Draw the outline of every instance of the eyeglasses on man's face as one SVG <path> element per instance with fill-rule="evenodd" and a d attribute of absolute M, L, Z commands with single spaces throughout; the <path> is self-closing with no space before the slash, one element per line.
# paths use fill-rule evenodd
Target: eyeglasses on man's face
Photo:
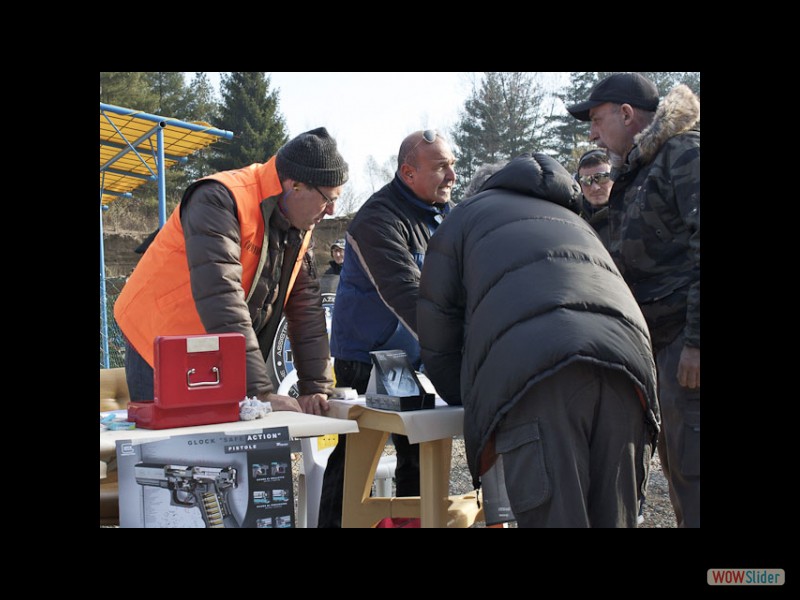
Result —
<path fill-rule="evenodd" d="M 318 187 L 314 186 L 314 189 L 323 197 L 325 201 L 327 206 L 333 206 L 337 200 L 338 199 L 332 199 L 330 198 L 321 191 Z"/>
<path fill-rule="evenodd" d="M 610 177 L 610 172 L 601 172 L 590 175 L 580 176 L 577 180 L 583 185 L 589 187 L 593 183 L 601 184 L 609 181 Z"/>

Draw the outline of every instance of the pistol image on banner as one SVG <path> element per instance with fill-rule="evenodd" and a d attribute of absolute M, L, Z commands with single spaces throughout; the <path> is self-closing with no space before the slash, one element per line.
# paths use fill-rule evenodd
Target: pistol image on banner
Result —
<path fill-rule="evenodd" d="M 228 495 L 231 489 L 237 487 L 237 470 L 230 466 L 221 468 L 202 466 L 188 466 L 147 463 L 138 463 L 134 468 L 136 480 L 140 485 L 158 487 L 171 490 L 171 505 L 188 508 L 199 507 L 206 528 L 239 528 L 238 524 L 233 516 L 228 503 Z"/>

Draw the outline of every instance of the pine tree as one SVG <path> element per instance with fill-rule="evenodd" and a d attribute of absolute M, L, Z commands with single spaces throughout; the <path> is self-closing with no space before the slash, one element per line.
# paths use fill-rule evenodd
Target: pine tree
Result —
<path fill-rule="evenodd" d="M 145 72 L 100 72 L 100 102 L 116 106 L 150 113 L 154 113 L 158 106 L 158 97 L 153 93 L 148 76 L 153 74 Z"/>
<path fill-rule="evenodd" d="M 671 89 L 680 84 L 686 84 L 694 93 L 699 95 L 700 91 L 700 72 L 638 72 L 652 81 L 659 90 L 660 97 L 663 98 Z"/>
<path fill-rule="evenodd" d="M 537 73 L 523 72 L 486 72 L 479 87 L 473 87 L 472 95 L 467 100 L 453 135 L 455 145 L 457 179 L 453 195 L 455 202 L 459 200 L 470 180 L 479 166 L 513 158 L 521 153 L 539 151 L 543 143 L 545 117 L 543 105 L 546 95 Z"/>
<path fill-rule="evenodd" d="M 217 127 L 234 132 L 234 138 L 227 147 L 225 155 L 213 157 L 211 162 L 215 170 L 219 171 L 243 167 L 253 163 L 266 162 L 288 139 L 285 120 L 278 110 L 279 99 L 277 90 L 270 91 L 270 80 L 264 72 L 232 72 L 222 76 L 221 83 L 222 103 L 220 109 L 220 118 Z"/>
<path fill-rule="evenodd" d="M 578 158 L 588 149 L 595 146 L 588 141 L 589 133 L 589 123 L 575 119 L 566 111 L 566 107 L 579 103 L 587 99 L 596 83 L 611 73 L 593 72 L 571 72 L 569 76 L 569 84 L 563 89 L 554 94 L 563 103 L 564 111 L 551 118 L 551 130 L 552 134 L 548 142 L 548 151 L 566 168 L 572 172 L 576 171 Z"/>
<path fill-rule="evenodd" d="M 217 127 L 219 119 L 219 105 L 215 98 L 214 90 L 208 77 L 205 72 L 197 72 L 187 88 L 185 106 L 186 104 L 186 120 L 195 121 L 203 121 Z"/>
<path fill-rule="evenodd" d="M 184 120 L 187 114 L 186 99 L 186 86 L 183 72 L 151 72 L 145 74 L 145 78 L 148 82 L 152 93 L 157 98 L 157 105 L 153 112 L 162 116 Z"/>
<path fill-rule="evenodd" d="M 215 98 L 215 92 L 205 72 L 197 72 L 193 78 L 187 89 L 186 96 L 187 121 L 198 121 L 207 123 L 219 129 L 220 115 L 220 107 Z M 227 152 L 228 146 L 227 142 L 220 141 L 209 147 L 200 150 L 191 155 L 186 166 L 186 172 L 190 179 L 198 179 L 214 172 L 214 168 L 211 163 L 213 157 L 217 157 L 223 155 Z"/>

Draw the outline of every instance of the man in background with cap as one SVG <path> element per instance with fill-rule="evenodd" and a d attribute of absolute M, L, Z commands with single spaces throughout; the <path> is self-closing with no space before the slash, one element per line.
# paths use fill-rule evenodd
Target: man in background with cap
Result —
<path fill-rule="evenodd" d="M 340 275 L 342 267 L 344 261 L 345 239 L 341 238 L 336 240 L 331 246 L 330 251 L 332 259 L 329 262 L 330 267 L 326 270 L 325 275 L 331 274 L 332 275 Z"/>
<path fill-rule="evenodd" d="M 686 85 L 678 85 L 660 102 L 657 88 L 650 80 L 636 73 L 617 73 L 602 80 L 594 87 L 587 101 L 568 107 L 568 111 L 577 119 L 591 122 L 589 139 L 607 150 L 611 159 L 613 184 L 609 199 L 609 250 L 640 306 L 650 329 L 658 373 L 658 390 L 662 422 L 658 450 L 679 527 L 700 527 L 700 104 L 699 99 Z"/>
<path fill-rule="evenodd" d="M 421 271 L 429 240 L 452 207 L 451 194 L 455 179 L 455 156 L 446 140 L 435 130 L 413 132 L 402 142 L 398 152 L 398 167 L 393 179 L 370 197 L 359 210 L 347 229 L 345 258 L 336 295 L 331 328 L 331 348 L 337 385 L 356 389 L 359 394 L 365 394 L 372 367 L 370 352 L 381 350 L 404 350 L 414 368 L 420 370 L 420 350 L 417 333 L 417 301 Z M 340 435 L 338 443 L 328 460 L 324 476 L 318 526 L 322 528 L 341 527 L 346 436 Z M 397 496 L 419 496 L 419 444 L 410 444 L 407 436 L 392 434 L 398 460 L 395 472 Z"/>
<path fill-rule="evenodd" d="M 329 266 L 320 278 L 320 286 L 322 294 L 335 294 L 336 292 L 344 259 L 345 240 L 342 238 L 334 241 L 330 248 L 331 260 L 328 261 Z"/>
<path fill-rule="evenodd" d="M 115 317 L 126 339 L 126 376 L 132 401 L 153 401 L 154 338 L 160 335 L 243 333 L 246 341 L 247 395 L 271 402 L 273 410 L 288 410 L 320 415 L 328 411 L 327 396 L 333 383 L 330 370 L 327 327 L 310 242 L 312 231 L 325 216 L 331 214 L 348 178 L 348 166 L 326 128 L 316 128 L 289 140 L 269 161 L 211 175 L 192 183 L 138 264 L 115 304 Z M 275 395 L 265 362 L 284 310 L 298 376 L 299 398 Z"/>

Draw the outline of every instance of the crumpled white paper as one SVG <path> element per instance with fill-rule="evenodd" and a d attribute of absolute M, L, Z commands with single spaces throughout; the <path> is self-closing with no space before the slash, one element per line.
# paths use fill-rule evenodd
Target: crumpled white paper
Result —
<path fill-rule="evenodd" d="M 256 419 L 266 417 L 272 410 L 270 402 L 263 402 L 257 399 L 257 397 L 247 397 L 239 403 L 240 407 L 240 420 L 245 421 L 255 420 Z"/>

